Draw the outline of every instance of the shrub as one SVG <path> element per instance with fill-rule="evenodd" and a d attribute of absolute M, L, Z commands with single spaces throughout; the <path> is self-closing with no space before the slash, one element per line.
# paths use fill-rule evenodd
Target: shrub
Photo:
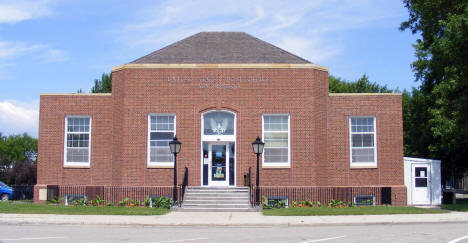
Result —
<path fill-rule="evenodd" d="M 127 196 L 124 200 L 120 201 L 119 200 L 119 205 L 122 207 L 127 205 L 127 202 L 130 200 Z"/>
<path fill-rule="evenodd" d="M 53 204 L 58 204 L 64 201 L 64 198 L 61 198 L 57 196 L 54 196 L 49 202 Z"/>
<path fill-rule="evenodd" d="M 105 205 L 106 200 L 102 199 L 98 194 L 95 199 L 90 201 L 91 203 L 91 205 L 96 206 L 100 206 Z"/>
<path fill-rule="evenodd" d="M 152 206 L 155 207 L 160 208 L 164 208 L 169 209 L 174 203 L 174 202 L 171 198 L 162 196 L 163 197 L 155 197 L 151 198 L 152 202 Z"/>
<path fill-rule="evenodd" d="M 270 209 L 274 208 L 278 209 L 281 208 L 285 208 L 286 206 L 286 200 L 278 199 L 269 199 L 268 197 L 264 196 L 262 198 L 262 208 L 265 209 Z"/>
<path fill-rule="evenodd" d="M 144 201 L 144 206 L 146 207 L 150 207 L 151 203 L 151 199 L 148 197 L 146 197 Z"/>

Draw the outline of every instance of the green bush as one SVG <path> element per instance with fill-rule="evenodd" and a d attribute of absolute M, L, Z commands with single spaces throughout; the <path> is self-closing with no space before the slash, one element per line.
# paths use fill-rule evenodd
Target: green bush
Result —
<path fill-rule="evenodd" d="M 156 208 L 164 208 L 169 209 L 174 203 L 174 202 L 171 198 L 162 196 L 163 197 L 155 197 L 151 198 L 152 202 L 152 206 Z"/>
<path fill-rule="evenodd" d="M 268 197 L 264 196 L 262 198 L 262 208 L 265 209 L 271 209 L 275 208 L 277 209 L 282 208 L 286 208 L 286 200 L 274 199 L 268 199 Z"/>

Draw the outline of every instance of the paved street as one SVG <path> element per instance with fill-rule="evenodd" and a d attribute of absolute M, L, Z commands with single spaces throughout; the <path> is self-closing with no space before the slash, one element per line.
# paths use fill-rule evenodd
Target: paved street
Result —
<path fill-rule="evenodd" d="M 147 242 L 161 243 L 180 242 L 188 242 L 192 243 L 205 242 L 293 242 L 297 243 L 306 242 L 392 242 L 450 242 L 468 235 L 468 223 L 439 223 L 435 224 L 393 224 L 341 226 L 276 227 L 225 227 L 193 226 L 175 227 L 153 226 L 116 226 L 94 225 L 12 225 L 0 224 L 0 242 L 4 243 L 15 242 Z M 468 238 L 454 242 L 468 242 Z"/>

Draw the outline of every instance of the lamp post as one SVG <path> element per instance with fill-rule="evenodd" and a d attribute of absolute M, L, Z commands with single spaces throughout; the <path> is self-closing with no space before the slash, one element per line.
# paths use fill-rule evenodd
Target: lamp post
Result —
<path fill-rule="evenodd" d="M 253 150 L 254 152 L 257 156 L 257 160 L 256 179 L 256 192 L 255 203 L 257 207 L 259 204 L 259 160 L 260 154 L 263 154 L 264 144 L 258 136 L 255 141 L 252 144 Z"/>
<path fill-rule="evenodd" d="M 171 153 L 174 155 L 174 179 L 173 196 L 173 200 L 175 204 L 177 201 L 177 155 L 180 151 L 181 147 L 181 142 L 178 141 L 177 137 L 175 137 L 174 136 L 173 141 L 169 142 L 169 145 Z"/>

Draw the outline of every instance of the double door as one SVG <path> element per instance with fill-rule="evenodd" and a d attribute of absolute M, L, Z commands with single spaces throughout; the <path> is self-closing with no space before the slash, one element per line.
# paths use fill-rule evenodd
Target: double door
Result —
<path fill-rule="evenodd" d="M 204 141 L 203 156 L 203 171 L 202 169 L 203 185 L 206 186 L 234 186 L 234 159 L 235 155 L 234 148 L 234 143 L 221 143 L 217 142 L 205 143 Z"/>

